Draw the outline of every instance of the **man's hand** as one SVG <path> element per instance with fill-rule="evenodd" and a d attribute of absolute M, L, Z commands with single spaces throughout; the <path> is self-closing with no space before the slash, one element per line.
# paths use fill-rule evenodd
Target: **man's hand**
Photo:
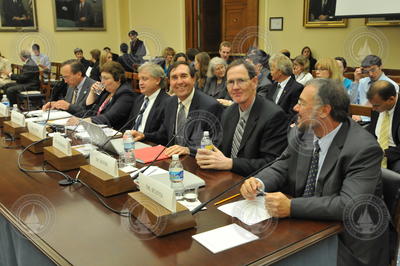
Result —
<path fill-rule="evenodd" d="M 352 115 L 352 119 L 357 122 L 361 121 L 362 120 L 361 116 L 357 115 Z"/>
<path fill-rule="evenodd" d="M 272 217 L 283 218 L 290 216 L 290 211 L 291 201 L 287 196 L 280 192 L 277 192 L 273 193 L 267 193 L 265 197 L 265 206 L 269 213 Z"/>
<path fill-rule="evenodd" d="M 362 78 L 362 68 L 356 68 L 354 72 L 354 82 L 358 83 L 361 78 Z"/>
<path fill-rule="evenodd" d="M 58 101 L 54 103 L 54 107 L 55 109 L 68 110 L 70 106 L 70 103 L 64 100 L 58 100 Z"/>
<path fill-rule="evenodd" d="M 72 117 L 68 119 L 66 125 L 69 126 L 75 126 L 79 124 L 80 120 L 80 119 L 74 116 L 72 116 Z"/>
<path fill-rule="evenodd" d="M 245 181 L 241 187 L 240 192 L 244 198 L 249 200 L 253 200 L 257 197 L 256 196 L 258 193 L 257 189 L 262 187 L 262 185 L 260 182 L 260 181 L 253 177 L 250 177 Z"/>
<path fill-rule="evenodd" d="M 139 141 L 145 138 L 145 135 L 141 132 L 135 130 L 131 130 L 132 137 L 133 137 L 135 141 Z"/>
<path fill-rule="evenodd" d="M 53 102 L 49 102 L 44 105 L 43 104 L 42 111 L 45 111 L 49 109 L 49 108 L 53 109 L 55 108 L 54 106 L 56 102 L 54 100 Z"/>
<path fill-rule="evenodd" d="M 199 149 L 197 150 L 196 159 L 197 163 L 201 168 L 206 169 L 228 170 L 231 170 L 233 166 L 233 162 L 231 158 L 229 158 L 225 157 L 223 153 L 218 149 L 215 146 L 213 151 L 205 149 Z"/>
<path fill-rule="evenodd" d="M 172 156 L 174 154 L 182 155 L 186 155 L 190 154 L 190 151 L 188 147 L 184 147 L 179 145 L 175 145 L 166 149 L 164 153 L 168 156 Z"/>

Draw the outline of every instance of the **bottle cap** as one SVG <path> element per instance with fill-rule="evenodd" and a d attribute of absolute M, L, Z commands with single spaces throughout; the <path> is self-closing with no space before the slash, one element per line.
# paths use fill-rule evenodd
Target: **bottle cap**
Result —
<path fill-rule="evenodd" d="M 172 160 L 179 160 L 179 155 L 177 154 L 173 154 L 172 156 Z"/>
<path fill-rule="evenodd" d="M 209 131 L 204 131 L 203 134 L 203 136 L 209 136 Z"/>

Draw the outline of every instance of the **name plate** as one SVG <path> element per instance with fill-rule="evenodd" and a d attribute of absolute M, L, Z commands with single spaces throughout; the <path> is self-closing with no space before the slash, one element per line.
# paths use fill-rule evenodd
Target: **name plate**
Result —
<path fill-rule="evenodd" d="M 26 126 L 25 123 L 25 118 L 24 114 L 21 113 L 16 111 L 11 111 L 11 121 L 21 126 L 21 127 L 25 127 Z"/>
<path fill-rule="evenodd" d="M 10 115 L 9 107 L 3 104 L 0 104 L 0 116 L 5 117 L 9 117 Z"/>
<path fill-rule="evenodd" d="M 90 165 L 91 165 L 114 177 L 118 177 L 119 175 L 117 160 L 116 159 L 101 152 L 94 150 L 93 149 L 90 153 Z"/>
<path fill-rule="evenodd" d="M 167 209 L 174 213 L 176 212 L 176 202 L 175 193 L 173 189 L 169 186 L 156 180 L 161 178 L 165 178 L 165 174 L 151 176 L 147 176 L 139 172 L 139 177 L 140 191 Z"/>
<path fill-rule="evenodd" d="M 41 125 L 33 122 L 27 122 L 27 126 L 29 133 L 30 133 L 41 139 L 46 138 L 46 133 L 47 133 L 45 125 Z"/>
<path fill-rule="evenodd" d="M 53 147 L 59 150 L 68 156 L 72 156 L 71 144 L 70 141 L 66 138 L 65 138 L 58 132 L 53 135 Z"/>

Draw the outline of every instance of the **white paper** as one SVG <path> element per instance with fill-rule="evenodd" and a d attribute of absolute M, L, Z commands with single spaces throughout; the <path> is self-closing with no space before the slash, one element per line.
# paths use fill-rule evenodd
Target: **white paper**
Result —
<path fill-rule="evenodd" d="M 201 203 L 198 199 L 194 202 L 189 202 L 185 200 L 179 201 L 178 202 L 182 205 L 186 207 L 189 211 L 191 211 L 197 207 L 197 206 L 201 204 Z M 202 210 L 205 210 L 206 208 L 207 207 L 203 207 Z"/>
<path fill-rule="evenodd" d="M 232 224 L 222 227 L 195 235 L 191 237 L 215 254 L 216 253 L 250 242 L 259 239 L 259 237 L 255 235 L 241 227 L 236 224 Z"/>
<path fill-rule="evenodd" d="M 53 125 L 57 125 L 66 126 L 67 122 L 70 118 L 65 118 L 56 120 L 52 121 L 49 121 L 48 124 Z"/>
<path fill-rule="evenodd" d="M 238 201 L 231 203 L 218 207 L 218 209 L 227 214 L 240 220 L 244 223 L 248 225 L 252 225 L 271 218 L 270 214 L 268 212 L 265 207 L 265 197 L 261 196 L 263 197 L 258 197 L 254 200 L 244 200 Z"/>
<path fill-rule="evenodd" d="M 50 114 L 49 116 L 49 111 L 36 110 L 34 111 L 25 112 L 26 115 L 30 117 L 35 117 L 35 119 L 31 119 L 31 121 L 43 121 L 47 120 L 47 117 L 49 117 L 49 120 L 53 120 L 65 118 L 68 118 L 72 116 L 71 114 L 65 111 L 59 110 L 50 110 Z"/>

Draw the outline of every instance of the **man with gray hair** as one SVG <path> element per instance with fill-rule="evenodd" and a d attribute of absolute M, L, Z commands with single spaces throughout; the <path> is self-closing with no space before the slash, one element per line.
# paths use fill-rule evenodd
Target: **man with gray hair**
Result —
<path fill-rule="evenodd" d="M 266 97 L 282 107 L 282 108 L 288 115 L 289 121 L 296 113 L 293 108 L 297 103 L 299 96 L 303 89 L 303 85 L 297 82 L 293 76 L 292 70 L 293 66 L 292 61 L 286 56 L 282 54 L 275 54 L 270 57 L 269 63 L 271 75 L 274 82 L 273 84 L 267 86 Z"/>
<path fill-rule="evenodd" d="M 272 217 L 285 218 L 347 221 L 359 225 L 361 214 L 366 210 L 365 205 L 360 209 L 359 201 L 360 197 L 365 195 L 371 198 L 379 200 L 382 196 L 381 164 L 382 156 L 382 151 L 374 137 L 347 116 L 350 99 L 341 85 L 330 79 L 315 79 L 307 82 L 294 109 L 298 114 L 297 126 L 290 131 L 287 149 L 283 152 L 280 160 L 263 170 L 254 177 L 247 179 L 241 187 L 241 193 L 246 199 L 254 200 L 260 190 L 268 192 L 265 196 L 265 206 Z M 351 232 L 348 227 L 338 235 L 337 265 L 389 265 L 389 255 L 388 222 L 386 216 L 378 217 L 379 213 L 375 212 L 368 212 L 369 218 L 373 220 L 383 219 L 382 227 L 377 226 L 371 231 L 363 231 Z M 346 211 L 359 214 L 346 216 Z"/>
<path fill-rule="evenodd" d="M 8 75 L 11 80 L 15 80 L 17 83 L 11 83 L 4 85 L 3 89 L 6 93 L 11 105 L 17 104 L 17 96 L 20 91 L 27 90 L 35 90 L 39 88 L 40 81 L 39 78 L 39 69 L 36 63 L 31 59 L 31 55 L 30 51 L 26 50 L 22 50 L 20 53 L 20 60 L 24 63 L 21 70 L 20 74 L 14 74 L 11 72 L 4 72 L 4 74 Z"/>

